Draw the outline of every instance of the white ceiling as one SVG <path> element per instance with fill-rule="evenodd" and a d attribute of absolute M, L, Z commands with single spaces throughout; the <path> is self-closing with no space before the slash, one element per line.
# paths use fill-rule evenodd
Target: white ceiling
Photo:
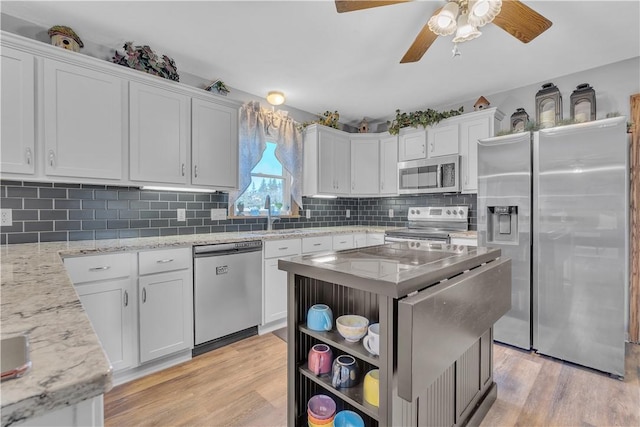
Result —
<path fill-rule="evenodd" d="M 478 39 L 458 45 L 463 55 L 453 60 L 451 36 L 437 39 L 421 61 L 411 64 L 399 64 L 401 58 L 434 10 L 443 5 L 444 1 L 418 1 L 341 14 L 337 13 L 333 1 L 173 1 L 153 2 L 89 1 L 1 2 L 2 12 L 42 26 L 65 25 L 72 27 L 83 40 L 120 49 L 125 41 L 150 45 L 157 53 L 166 54 L 175 60 L 178 70 L 208 79 L 220 78 L 229 86 L 262 97 L 270 90 L 285 91 L 288 105 L 314 113 L 338 109 L 343 123 L 355 124 L 364 116 L 374 121 L 392 116 L 396 109 L 409 111 L 458 102 L 531 84 L 640 55 L 640 1 L 523 1 L 529 6 L 552 21 L 552 27 L 529 44 L 524 44 L 493 24 L 481 28 L 483 35 Z"/>

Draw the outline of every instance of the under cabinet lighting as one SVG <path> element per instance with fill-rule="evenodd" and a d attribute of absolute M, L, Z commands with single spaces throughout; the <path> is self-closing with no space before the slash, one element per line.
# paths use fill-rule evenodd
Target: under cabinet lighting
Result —
<path fill-rule="evenodd" d="M 177 192 L 193 192 L 210 193 L 214 193 L 218 190 L 211 189 L 199 188 L 195 188 L 175 187 L 153 186 L 141 186 L 140 189 L 143 190 L 164 191 Z"/>
<path fill-rule="evenodd" d="M 336 199 L 337 197 L 338 196 L 330 195 L 313 195 L 312 198 L 319 198 L 332 199 Z"/>

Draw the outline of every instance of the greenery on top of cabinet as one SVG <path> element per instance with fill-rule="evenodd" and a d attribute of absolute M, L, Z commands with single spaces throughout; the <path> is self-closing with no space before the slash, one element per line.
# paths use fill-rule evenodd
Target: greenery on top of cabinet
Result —
<path fill-rule="evenodd" d="M 425 127 L 436 124 L 445 119 L 462 114 L 464 110 L 462 106 L 459 109 L 441 112 L 431 109 L 430 108 L 424 111 L 418 111 L 407 113 L 401 113 L 400 110 L 396 110 L 396 119 L 388 123 L 388 130 L 390 134 L 397 135 L 401 128 L 410 126 L 416 128 L 419 126 Z"/>

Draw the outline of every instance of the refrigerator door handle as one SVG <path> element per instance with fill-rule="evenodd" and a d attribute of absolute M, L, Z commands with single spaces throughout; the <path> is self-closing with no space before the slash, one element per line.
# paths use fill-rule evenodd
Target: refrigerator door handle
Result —
<path fill-rule="evenodd" d="M 441 188 L 442 186 L 443 178 L 442 173 L 443 175 L 443 168 L 442 164 L 438 164 L 437 168 L 436 179 L 436 188 Z"/>

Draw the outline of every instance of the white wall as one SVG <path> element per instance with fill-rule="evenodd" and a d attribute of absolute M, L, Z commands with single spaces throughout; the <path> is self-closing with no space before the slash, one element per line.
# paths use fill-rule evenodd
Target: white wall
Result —
<path fill-rule="evenodd" d="M 541 88 L 542 84 L 552 82 L 559 88 L 562 98 L 564 119 L 570 118 L 570 95 L 580 83 L 589 83 L 594 89 L 596 93 L 596 119 L 605 118 L 606 114 L 616 112 L 627 117 L 630 115 L 630 96 L 640 92 L 640 57 L 635 57 L 627 60 L 569 75 L 559 77 L 528 86 L 493 94 L 486 94 L 480 89 L 477 98 L 429 108 L 440 110 L 456 109 L 463 105 L 465 112 L 472 112 L 474 104 L 479 97 L 483 96 L 488 99 L 492 107 L 496 107 L 506 115 L 501 124 L 501 128 L 507 131 L 510 127 L 510 116 L 520 107 L 525 108 L 531 120 L 535 121 L 535 95 Z M 481 81 L 477 86 L 482 87 Z"/>

